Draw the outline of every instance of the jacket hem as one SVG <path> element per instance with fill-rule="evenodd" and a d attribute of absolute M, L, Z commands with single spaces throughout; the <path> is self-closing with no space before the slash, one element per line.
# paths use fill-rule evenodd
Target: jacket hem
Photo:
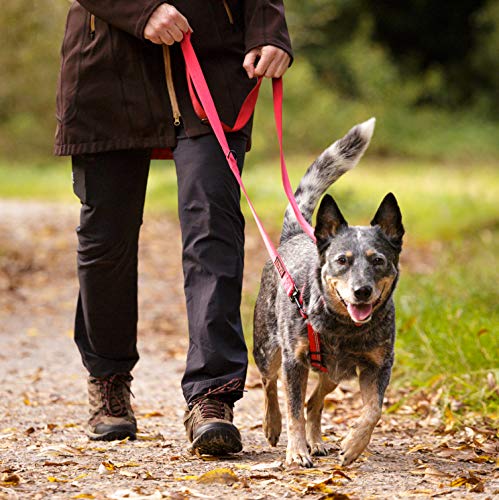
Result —
<path fill-rule="evenodd" d="M 56 144 L 53 152 L 55 156 L 70 156 L 82 154 L 88 154 L 119 150 L 144 149 L 155 149 L 172 148 L 176 146 L 176 139 L 172 137 L 160 141 L 156 138 L 152 139 L 127 139 L 119 140 L 115 139 L 107 141 L 99 141 L 83 143 L 67 144 Z"/>

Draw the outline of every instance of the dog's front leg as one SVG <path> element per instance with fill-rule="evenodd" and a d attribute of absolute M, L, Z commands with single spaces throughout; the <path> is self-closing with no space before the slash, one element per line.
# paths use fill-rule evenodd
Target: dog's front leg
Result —
<path fill-rule="evenodd" d="M 325 396 L 335 389 L 337 385 L 326 375 L 320 372 L 319 380 L 315 389 L 307 403 L 307 408 L 306 429 L 307 441 L 312 455 L 327 455 L 328 452 L 322 439 L 321 422 L 321 418 L 324 405 L 324 400 Z"/>
<path fill-rule="evenodd" d="M 360 416 L 353 425 L 348 434 L 341 444 L 340 459 L 341 465 L 349 465 L 360 456 L 369 443 L 373 430 L 381 416 L 382 405 L 385 391 L 390 378 L 391 366 L 387 366 L 380 368 L 366 368 L 360 374 L 359 379 L 360 389 L 364 405 Z"/>
<path fill-rule="evenodd" d="M 296 463 L 305 467 L 312 467 L 313 465 L 307 446 L 305 428 L 304 405 L 308 374 L 308 368 L 289 355 L 288 359 L 284 354 L 283 365 L 283 379 L 286 397 L 287 407 L 287 427 L 288 441 L 286 459 L 287 464 Z"/>

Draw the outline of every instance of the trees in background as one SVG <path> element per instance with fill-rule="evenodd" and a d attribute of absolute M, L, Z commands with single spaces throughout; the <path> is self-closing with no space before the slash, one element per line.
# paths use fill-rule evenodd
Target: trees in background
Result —
<path fill-rule="evenodd" d="M 452 1 L 416 0 L 405 2 L 386 0 L 288 0 L 294 34 L 294 41 L 298 51 L 309 60 L 318 76 L 346 97 L 362 99 L 371 97 L 366 92 L 367 80 L 384 80 L 379 72 L 394 73 L 400 84 L 412 86 L 411 104 L 430 104 L 445 108 L 478 106 L 496 120 L 499 108 L 499 2 L 495 0 L 456 0 Z M 367 58 L 372 58 L 378 67 L 372 71 L 363 71 L 368 66 Z"/>
<path fill-rule="evenodd" d="M 462 157 L 464 144 L 487 155 L 499 156 L 497 136 L 499 128 L 499 0 L 411 0 L 407 2 L 391 0 L 285 0 L 295 51 L 295 64 L 286 77 L 287 136 L 290 149 L 301 151 L 320 148 L 339 132 L 355 122 L 376 114 L 381 123 L 373 149 L 379 153 L 436 156 L 446 156 L 451 151 Z M 69 2 L 65 0 L 3 0 L 0 15 L 0 158 L 50 157 L 55 126 L 55 93 L 59 62 L 59 51 Z M 255 136 L 255 149 L 263 153 L 274 151 L 267 139 L 272 126 L 271 117 L 263 123 L 260 116 Z M 263 92 L 261 110 L 269 103 L 269 95 Z"/>

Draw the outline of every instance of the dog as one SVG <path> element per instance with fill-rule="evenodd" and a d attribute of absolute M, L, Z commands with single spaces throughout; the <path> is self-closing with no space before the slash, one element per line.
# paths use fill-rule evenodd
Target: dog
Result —
<path fill-rule="evenodd" d="M 341 381 L 358 376 L 363 405 L 360 416 L 341 443 L 340 465 L 348 465 L 358 458 L 367 446 L 374 428 L 380 418 L 384 394 L 390 378 L 394 355 L 395 313 L 392 296 L 399 277 L 398 263 L 404 232 L 401 213 L 394 195 L 390 193 L 385 196 L 369 226 L 349 226 L 332 197 L 325 194 L 318 210 L 314 231 L 316 244 L 302 230 L 289 205 L 286 211 L 281 236 L 279 252 L 302 295 L 303 305 L 309 320 L 304 319 L 280 285 L 279 276 L 270 260 L 264 267 L 254 313 L 254 340 L 253 355 L 262 377 L 265 399 L 263 429 L 270 446 L 276 446 L 282 429 L 277 390 L 278 371 L 281 367 L 287 408 L 287 464 L 295 463 L 305 467 L 313 467 L 311 456 L 328 454 L 321 436 L 321 419 L 324 397 L 336 388 Z M 306 220 L 311 223 L 313 212 L 322 195 L 342 175 L 355 166 L 369 145 L 375 127 L 375 118 L 352 128 L 347 134 L 324 151 L 308 169 L 295 192 L 297 203 Z M 304 413 L 307 380 L 311 365 L 309 357 L 310 346 L 307 334 L 307 320 L 320 336 L 322 360 L 327 370 L 319 372 L 318 382 L 306 405 L 306 420 Z"/>

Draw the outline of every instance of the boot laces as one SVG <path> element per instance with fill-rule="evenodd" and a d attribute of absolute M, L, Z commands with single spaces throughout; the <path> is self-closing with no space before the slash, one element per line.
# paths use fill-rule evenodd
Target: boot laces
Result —
<path fill-rule="evenodd" d="M 243 386 L 243 380 L 235 378 L 223 385 L 214 389 L 211 389 L 197 400 L 197 402 L 202 419 L 215 418 L 224 419 L 225 415 L 225 404 L 223 399 L 217 399 L 232 392 L 242 390 Z"/>
<path fill-rule="evenodd" d="M 98 384 L 103 400 L 105 410 L 109 416 L 122 416 L 127 414 L 129 410 L 129 395 L 134 396 L 128 383 L 131 382 L 132 378 L 129 374 L 115 374 L 100 380 Z"/>
<path fill-rule="evenodd" d="M 218 419 L 224 419 L 225 413 L 225 407 L 224 403 L 216 400 L 208 399 L 202 399 L 199 403 L 199 410 L 202 418 L 205 419 L 215 418 Z"/>

